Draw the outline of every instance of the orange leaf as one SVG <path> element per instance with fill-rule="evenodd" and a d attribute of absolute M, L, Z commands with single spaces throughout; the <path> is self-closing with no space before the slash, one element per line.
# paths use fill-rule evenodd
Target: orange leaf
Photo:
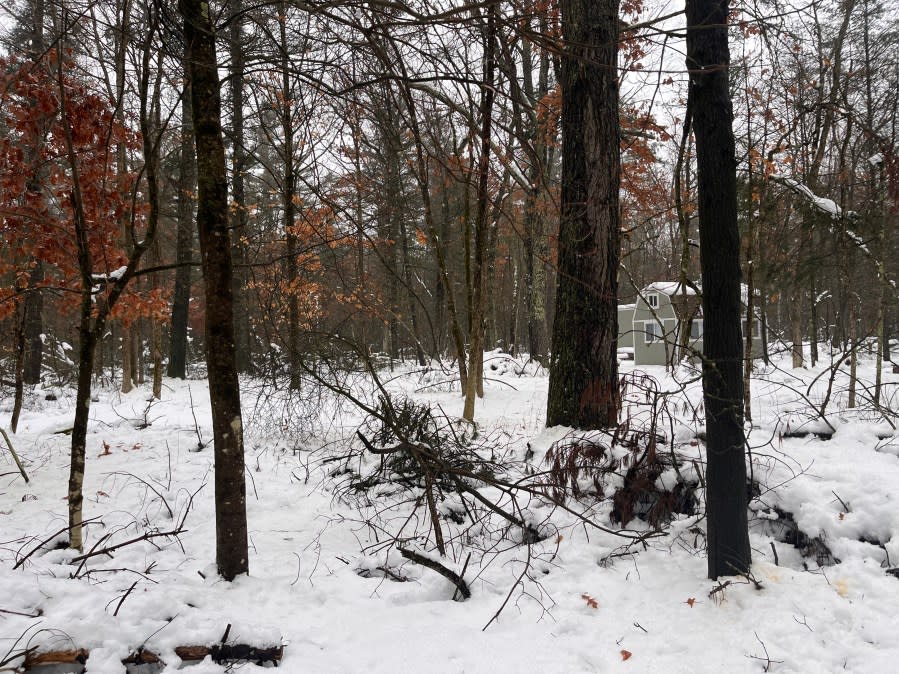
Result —
<path fill-rule="evenodd" d="M 689 599 L 685 602 L 692 608 L 693 607 L 695 602 L 695 598 L 687 598 Z"/>
<path fill-rule="evenodd" d="M 583 593 L 581 596 L 585 601 L 589 607 L 594 609 L 598 609 L 598 602 L 593 597 L 586 593 Z"/>
<path fill-rule="evenodd" d="M 620 651 L 623 662 L 628 660 L 628 659 L 632 657 L 632 653 L 627 650 L 623 649 Z"/>

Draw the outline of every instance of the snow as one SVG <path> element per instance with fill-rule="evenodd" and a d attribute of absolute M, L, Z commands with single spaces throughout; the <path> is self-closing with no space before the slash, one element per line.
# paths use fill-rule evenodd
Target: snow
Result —
<path fill-rule="evenodd" d="M 13 442 L 32 479 L 25 485 L 7 452 L 0 446 L 0 657 L 30 645 L 43 649 L 80 647 L 91 649 L 87 672 L 125 672 L 120 660 L 142 646 L 164 657 L 169 674 L 178 668 L 177 645 L 217 645 L 230 624 L 229 643 L 285 646 L 281 672 L 324 672 L 762 672 L 769 656 L 771 673 L 894 672 L 899 648 L 895 635 L 899 582 L 884 571 L 899 564 L 899 433 L 870 410 L 845 409 L 845 371 L 834 380 L 834 399 L 821 422 L 809 402 L 820 405 L 828 379 L 825 363 L 816 369 L 791 370 L 786 357 L 755 373 L 751 465 L 761 493 L 752 503 L 753 576 L 762 586 L 734 577 L 725 588 L 705 577 L 703 514 L 676 516 L 664 534 L 637 545 L 583 523 L 575 513 L 611 530 L 609 501 L 569 501 L 570 514 L 535 496 L 522 504 L 522 518 L 556 533 L 531 547 L 516 544 L 503 526 L 469 531 L 469 545 L 453 539 L 443 566 L 463 573 L 474 594 L 467 602 L 453 601 L 455 586 L 435 572 L 403 559 L 391 543 L 398 534 L 405 545 L 438 560 L 425 515 L 418 511 L 418 535 L 408 523 L 412 505 L 407 498 L 383 496 L 370 506 L 340 493 L 331 458 L 344 453 L 362 416 L 349 407 L 323 402 L 315 411 L 326 423 L 314 425 L 322 437 L 300 436 L 272 406 L 283 405 L 285 397 L 264 398 L 253 381 L 243 382 L 251 574 L 229 584 L 216 576 L 212 449 L 196 452 L 195 414 L 204 438 L 212 437 L 206 382 L 166 380 L 163 400 L 152 405 L 153 424 L 139 431 L 130 421 L 146 415 L 148 388 L 124 394 L 101 388 L 91 409 L 85 489 L 86 549 L 175 529 L 183 517 L 186 533 L 131 545 L 77 564 L 74 551 L 53 548 L 66 524 L 69 437 L 54 431 L 71 426 L 74 397 L 68 389 L 54 401 L 30 397 Z M 478 400 L 479 438 L 519 461 L 529 452 L 531 470 L 545 470 L 543 458 L 553 443 L 576 437 L 568 428 L 543 428 L 547 373 L 524 359 L 492 351 L 484 401 Z M 640 367 L 670 394 L 663 431 L 688 457 L 703 458 L 701 392 L 693 370 Z M 463 405 L 451 373 L 410 367 L 394 373 L 389 390 L 439 407 L 452 419 Z M 841 563 L 823 568 L 770 533 L 782 520 L 775 509 L 792 513 L 800 530 L 822 539 Z M 648 396 L 634 393 L 627 404 L 632 425 L 649 420 Z M 899 376 L 885 372 L 884 400 L 894 418 L 899 404 Z M 185 671 L 214 674 L 230 671 L 209 659 Z M 859 371 L 865 385 L 873 381 L 873 360 L 862 358 Z M 439 505 L 446 517 L 464 508 L 455 496 Z M 0 420 L 9 417 L 11 397 L 0 398 Z M 831 440 L 796 433 L 834 430 Z M 657 481 L 668 487 L 677 476 L 666 470 Z M 13 565 L 49 538 L 18 570 Z M 635 520 L 632 531 L 647 532 L 647 525 Z M 383 568 L 406 580 L 396 583 Z"/>
<path fill-rule="evenodd" d="M 810 202 L 814 207 L 823 212 L 830 215 L 835 220 L 845 216 L 840 206 L 830 199 L 816 194 L 806 185 L 796 180 L 784 175 L 776 174 L 772 174 L 769 179 L 785 185 L 798 194 Z M 857 219 L 858 215 L 855 211 L 846 211 L 845 217 L 849 219 Z"/>
<path fill-rule="evenodd" d="M 666 282 L 655 282 L 648 285 L 643 291 L 655 291 L 667 295 L 672 296 L 676 294 L 684 294 L 684 289 L 680 282 L 672 281 Z M 696 294 L 694 289 L 686 286 L 686 295 L 694 295 Z"/>
<path fill-rule="evenodd" d="M 107 274 L 107 273 L 92 274 L 92 280 L 96 282 L 117 281 L 123 277 L 127 270 L 127 266 L 121 266 L 121 267 Z"/>

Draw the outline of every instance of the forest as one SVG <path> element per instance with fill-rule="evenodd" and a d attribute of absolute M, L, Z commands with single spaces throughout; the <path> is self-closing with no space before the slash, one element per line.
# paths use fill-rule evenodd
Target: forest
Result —
<path fill-rule="evenodd" d="M 597 671 L 891 671 L 899 651 L 888 627 L 899 608 L 899 250 L 899 7 L 894 0 L 686 0 L 685 5 L 637 0 L 103 0 L 0 0 L 0 671 L 174 672 L 190 661 L 198 674 L 275 666 L 324 672 Z"/>

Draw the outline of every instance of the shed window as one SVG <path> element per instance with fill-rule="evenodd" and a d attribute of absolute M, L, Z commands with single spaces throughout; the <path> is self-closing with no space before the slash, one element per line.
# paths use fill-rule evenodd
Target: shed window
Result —
<path fill-rule="evenodd" d="M 753 339 L 761 339 L 761 321 L 758 317 L 753 320 Z M 745 338 L 747 325 L 747 321 L 744 317 L 741 324 L 741 333 Z"/>
<path fill-rule="evenodd" d="M 703 334 L 703 323 L 702 319 L 695 319 L 691 322 L 690 333 L 690 340 L 698 340 L 702 338 Z"/>
<path fill-rule="evenodd" d="M 645 342 L 646 344 L 662 341 L 663 334 L 661 325 L 654 321 L 648 321 L 644 323 Z"/>
<path fill-rule="evenodd" d="M 646 298 L 648 305 L 654 309 L 658 308 L 659 304 L 659 296 L 655 293 L 649 293 Z"/>

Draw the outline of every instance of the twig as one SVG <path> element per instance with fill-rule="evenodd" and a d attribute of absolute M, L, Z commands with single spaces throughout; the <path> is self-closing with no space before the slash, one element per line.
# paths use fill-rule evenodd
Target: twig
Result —
<path fill-rule="evenodd" d="M 203 440 L 198 421 L 195 412 L 195 408 L 192 396 L 192 392 L 190 386 L 188 386 L 188 390 L 190 402 L 190 408 L 194 424 L 194 428 L 198 441 L 197 447 L 195 451 L 200 451 L 205 448 L 206 444 Z"/>
<path fill-rule="evenodd" d="M 809 626 L 807 622 L 807 619 L 804 615 L 801 621 L 794 615 L 793 618 L 796 623 L 804 626 L 811 632 L 815 631 Z"/>
<path fill-rule="evenodd" d="M 763 658 L 759 656 L 750 655 L 746 657 L 766 662 L 765 663 L 763 671 L 767 673 L 770 671 L 772 664 L 782 664 L 783 661 L 772 660 L 769 655 L 766 647 L 763 641 L 759 637 L 755 631 L 754 635 L 761 645 L 766 656 Z"/>
<path fill-rule="evenodd" d="M 29 478 L 21 461 L 14 449 L 10 439 L 6 431 L 0 426 L 0 434 L 2 434 L 6 442 L 8 448 L 18 468 L 26 483 L 29 483 Z"/>
<path fill-rule="evenodd" d="M 117 616 L 120 609 L 125 600 L 131 593 L 134 590 L 138 583 L 138 581 L 134 581 L 128 589 L 123 595 L 119 601 L 113 614 L 114 617 Z"/>
<path fill-rule="evenodd" d="M 776 550 L 775 545 L 773 541 L 771 541 L 770 544 L 774 557 L 774 562 L 776 566 L 779 566 L 779 561 L 778 554 Z"/>
<path fill-rule="evenodd" d="M 486 630 L 493 622 L 497 620 L 504 609 L 510 600 L 514 591 L 522 582 L 530 567 L 531 546 L 527 546 L 528 557 L 523 570 L 510 589 L 504 600 L 496 612 L 482 629 L 482 632 Z"/>
<path fill-rule="evenodd" d="M 844 512 L 849 513 L 850 509 L 847 503 L 833 490 L 832 489 L 832 493 L 837 499 L 843 507 L 844 508 Z"/>
<path fill-rule="evenodd" d="M 37 618 L 43 615 L 42 611 L 38 610 L 38 612 L 34 614 L 16 611 L 5 609 L 0 609 L 0 613 L 23 616 L 29 618 Z"/>
<path fill-rule="evenodd" d="M 461 572 L 460 577 L 464 578 L 464 576 L 467 570 L 471 556 L 471 553 L 469 552 L 463 565 L 462 571 Z M 458 591 L 456 591 L 453 596 L 453 600 L 457 600 Z"/>

